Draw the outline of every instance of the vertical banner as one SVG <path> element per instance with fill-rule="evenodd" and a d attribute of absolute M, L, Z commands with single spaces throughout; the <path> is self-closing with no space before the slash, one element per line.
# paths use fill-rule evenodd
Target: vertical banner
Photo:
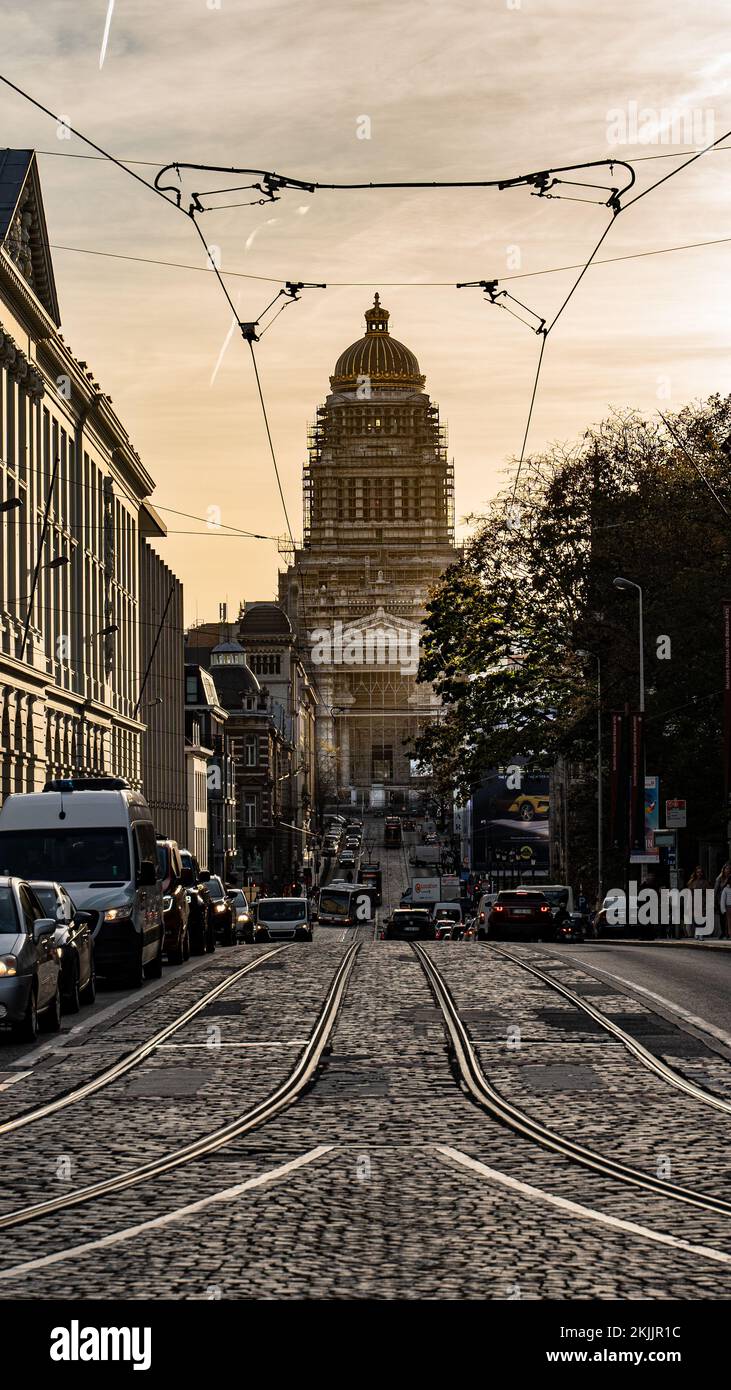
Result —
<path fill-rule="evenodd" d="M 619 712 L 611 712 L 611 774 L 610 797 L 610 841 L 613 847 L 619 849 L 625 848 L 627 844 L 627 816 L 628 770 L 627 745 L 627 716 Z"/>
<path fill-rule="evenodd" d="M 629 842 L 630 850 L 636 851 L 645 850 L 645 789 L 644 766 L 644 716 L 638 712 L 633 712 L 630 717 L 630 777 L 629 800 Z"/>
<path fill-rule="evenodd" d="M 731 600 L 723 600 L 724 648 L 724 781 L 726 810 L 731 811 Z"/>

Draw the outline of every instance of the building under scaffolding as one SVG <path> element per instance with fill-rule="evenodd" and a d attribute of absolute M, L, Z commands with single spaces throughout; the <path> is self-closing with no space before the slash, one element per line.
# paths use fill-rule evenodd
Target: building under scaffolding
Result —
<path fill-rule="evenodd" d="M 439 703 L 431 688 L 416 683 L 419 635 L 429 591 L 454 558 L 454 470 L 447 454 L 447 431 L 428 396 L 415 354 L 389 335 L 389 315 L 376 297 L 366 316 L 366 334 L 339 356 L 331 380 L 331 392 L 309 429 L 308 458 L 303 469 L 304 545 L 295 551 L 280 584 L 280 596 L 309 656 L 320 697 L 318 740 L 321 779 L 329 798 L 367 800 L 373 784 L 385 786 L 388 799 L 404 805 L 417 796 L 422 782 L 413 763 L 412 742 L 428 720 L 438 717 Z"/>

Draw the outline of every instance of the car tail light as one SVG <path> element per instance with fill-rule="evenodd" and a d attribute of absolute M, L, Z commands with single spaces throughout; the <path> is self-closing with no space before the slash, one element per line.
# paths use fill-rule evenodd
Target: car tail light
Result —
<path fill-rule="evenodd" d="M 505 910 L 503 905 L 495 904 L 492 909 L 493 912 L 501 912 Z"/>
<path fill-rule="evenodd" d="M 485 913 L 481 912 L 479 916 L 479 921 L 484 924 L 485 918 Z"/>
<path fill-rule="evenodd" d="M 549 904 L 540 904 L 540 911 L 544 913 L 551 911 Z"/>

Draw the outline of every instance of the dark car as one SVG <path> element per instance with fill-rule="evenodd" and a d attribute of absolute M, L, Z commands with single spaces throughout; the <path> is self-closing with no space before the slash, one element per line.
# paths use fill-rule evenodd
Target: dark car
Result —
<path fill-rule="evenodd" d="M 5 1027 L 9 1025 L 20 1040 L 32 1042 L 37 1037 L 40 1015 L 43 1026 L 52 1031 L 59 1030 L 61 1013 L 61 966 L 55 943 L 56 919 L 45 915 L 45 911 L 30 885 L 21 879 L 10 876 L 0 878 L 0 1023 Z"/>
<path fill-rule="evenodd" d="M 93 917 L 91 913 L 78 910 L 64 886 L 52 881 L 31 881 L 31 886 L 46 915 L 56 921 L 55 945 L 60 961 L 60 980 L 63 1010 L 70 1013 L 78 1013 L 81 1004 L 93 1004 L 96 994 L 96 983 L 92 929 Z"/>
<path fill-rule="evenodd" d="M 190 948 L 188 921 L 190 910 L 186 889 L 183 880 L 183 866 L 179 848 L 176 841 L 158 838 L 157 843 L 157 855 L 162 878 L 164 939 L 163 948 L 169 963 L 180 964 L 189 958 Z"/>
<path fill-rule="evenodd" d="M 215 935 L 226 947 L 234 944 L 234 915 L 233 908 L 222 881 L 217 875 L 202 876 L 207 891 L 209 919 L 213 927 Z"/>
<path fill-rule="evenodd" d="M 228 898 L 231 903 L 234 917 L 234 934 L 237 942 L 252 943 L 254 938 L 253 933 L 254 925 L 252 912 L 246 895 L 241 888 L 228 888 Z"/>
<path fill-rule="evenodd" d="M 555 928 L 551 905 L 541 892 L 517 889 L 501 891 L 492 905 L 487 918 L 486 939 L 500 939 L 537 938 L 541 940 L 554 940 Z"/>
<path fill-rule="evenodd" d="M 435 925 L 430 913 L 426 908 L 399 908 L 394 911 L 384 926 L 383 940 L 410 940 L 414 939 L 435 940 Z"/>
<path fill-rule="evenodd" d="M 182 879 L 188 903 L 188 931 L 191 954 L 201 954 L 215 951 L 216 937 L 214 925 L 209 913 L 209 899 L 206 884 L 201 877 L 202 872 L 197 860 L 187 849 L 181 849 Z"/>

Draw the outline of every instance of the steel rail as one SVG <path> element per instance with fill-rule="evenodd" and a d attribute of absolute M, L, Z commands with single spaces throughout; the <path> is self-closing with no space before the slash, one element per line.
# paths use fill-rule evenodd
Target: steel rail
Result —
<path fill-rule="evenodd" d="M 61 1110 L 77 1103 L 118 1079 L 140 1063 L 168 1038 L 239 980 L 287 948 L 282 946 L 262 954 L 225 979 L 190 1006 L 180 1015 L 115 1064 L 83 1084 L 30 1111 L 25 1112 L 0 1124 L 0 1136 L 16 1131 Z"/>
<path fill-rule="evenodd" d="M 683 1076 L 658 1058 L 611 1019 L 564 984 L 534 965 L 524 961 L 503 948 L 490 943 L 493 951 L 545 982 L 620 1041 L 625 1048 L 643 1065 L 674 1087 L 704 1104 L 719 1110 L 726 1114 L 731 1114 L 731 1102 L 706 1090 Z"/>
<path fill-rule="evenodd" d="M 641 1188 L 656 1195 L 724 1216 L 731 1216 L 731 1202 L 708 1195 L 700 1194 L 642 1172 L 556 1133 L 509 1102 L 494 1089 L 484 1074 L 448 986 L 421 945 L 410 943 L 421 965 L 432 993 L 443 1015 L 461 1077 L 471 1098 L 495 1118 L 521 1136 L 607 1177 Z"/>
<path fill-rule="evenodd" d="M 311 1034 L 291 1073 L 270 1095 L 244 1114 L 213 1132 L 177 1150 L 110 1178 L 101 1180 L 84 1188 L 0 1216 L 0 1229 L 8 1229 L 85 1202 L 114 1193 L 153 1179 L 178 1166 L 217 1151 L 235 1139 L 270 1120 L 295 1101 L 313 1076 L 335 1022 L 360 945 L 356 943 L 347 951 L 332 980 L 324 1003 Z"/>

